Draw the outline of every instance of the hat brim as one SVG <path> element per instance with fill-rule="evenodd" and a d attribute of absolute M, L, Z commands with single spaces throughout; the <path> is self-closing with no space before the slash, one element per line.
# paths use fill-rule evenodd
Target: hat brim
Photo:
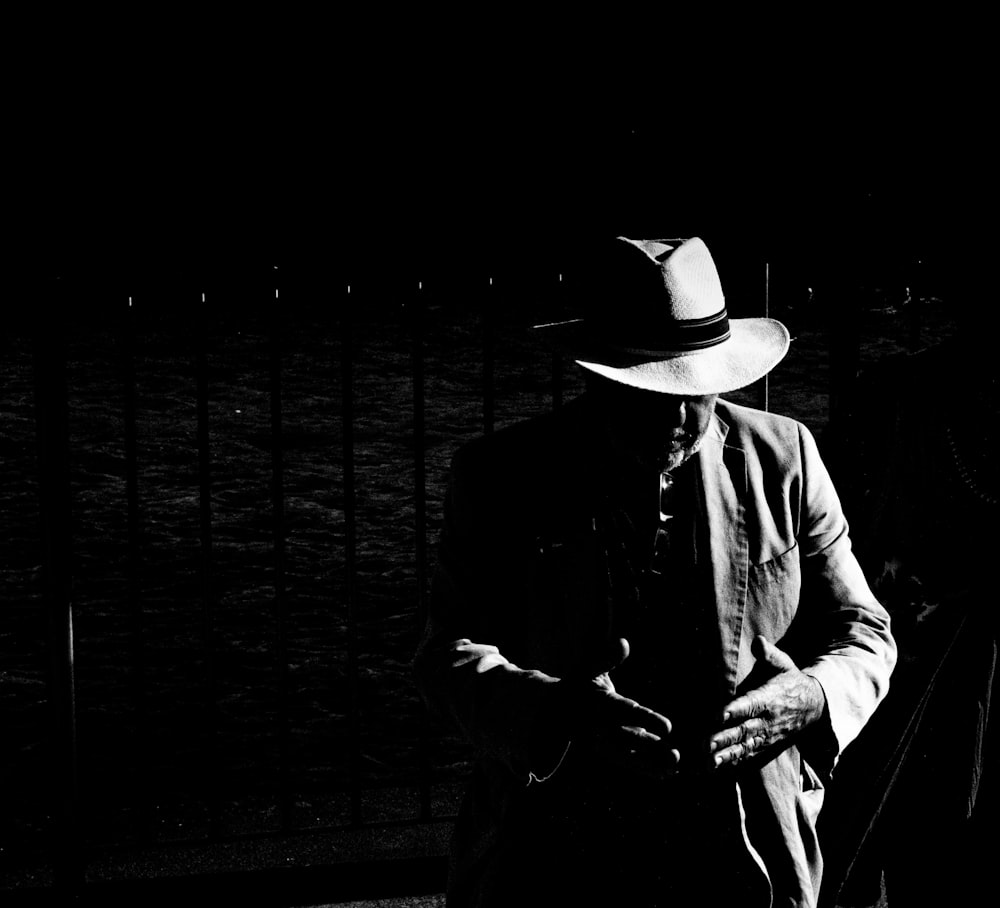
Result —
<path fill-rule="evenodd" d="M 730 319 L 730 337 L 719 344 L 700 350 L 651 359 L 648 354 L 631 354 L 603 348 L 599 340 L 590 336 L 583 321 L 545 327 L 546 333 L 584 369 L 614 381 L 640 389 L 663 393 L 694 396 L 727 393 L 754 383 L 776 366 L 787 353 L 790 341 L 788 330 L 780 321 L 767 318 Z"/>

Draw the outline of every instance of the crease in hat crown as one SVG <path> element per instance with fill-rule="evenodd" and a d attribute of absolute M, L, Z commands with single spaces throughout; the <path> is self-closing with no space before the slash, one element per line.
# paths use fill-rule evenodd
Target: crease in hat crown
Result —
<path fill-rule="evenodd" d="M 678 320 L 700 319 L 715 315 L 725 308 L 725 299 L 717 269 L 705 242 L 698 237 L 685 239 L 635 240 L 619 235 L 618 240 L 628 243 L 644 252 L 660 268 L 671 316 Z"/>
<path fill-rule="evenodd" d="M 626 269 L 638 283 L 626 284 L 620 306 L 604 308 L 593 321 L 591 327 L 601 334 L 607 347 L 624 353 L 660 358 L 686 355 L 723 342 L 730 336 L 730 327 L 720 280 L 713 259 L 701 238 L 678 240 L 635 240 L 620 236 L 616 239 L 644 256 L 641 260 L 633 253 L 614 259 L 619 273 Z"/>

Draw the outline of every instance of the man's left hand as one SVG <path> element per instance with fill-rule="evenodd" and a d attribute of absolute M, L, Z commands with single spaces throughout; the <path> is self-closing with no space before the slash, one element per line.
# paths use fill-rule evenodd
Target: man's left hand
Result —
<path fill-rule="evenodd" d="M 819 681 L 800 670 L 789 656 L 762 636 L 756 636 L 751 648 L 758 661 L 758 666 L 774 672 L 773 676 L 762 685 L 750 690 L 728 703 L 723 710 L 723 729 L 715 733 L 709 740 L 710 759 L 715 767 L 738 764 L 775 746 L 779 746 L 820 718 L 825 709 L 825 696 Z"/>

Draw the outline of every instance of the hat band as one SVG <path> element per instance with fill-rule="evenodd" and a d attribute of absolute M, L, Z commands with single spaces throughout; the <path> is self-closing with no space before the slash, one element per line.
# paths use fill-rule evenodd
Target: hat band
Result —
<path fill-rule="evenodd" d="M 659 324 L 643 330 L 643 340 L 650 341 L 639 348 L 623 339 L 619 342 L 611 331 L 608 336 L 607 346 L 617 351 L 630 354 L 667 357 L 671 355 L 696 351 L 720 344 L 731 336 L 727 310 L 724 306 L 718 313 L 704 318 L 674 321 L 668 324 Z M 632 333 L 631 338 L 635 338 L 637 333 Z"/>

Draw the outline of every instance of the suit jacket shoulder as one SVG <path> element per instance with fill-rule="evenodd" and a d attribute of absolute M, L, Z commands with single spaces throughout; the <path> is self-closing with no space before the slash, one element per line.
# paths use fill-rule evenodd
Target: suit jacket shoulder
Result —
<path fill-rule="evenodd" d="M 777 529 L 780 536 L 797 538 L 806 543 L 805 553 L 824 547 L 847 532 L 840 501 L 812 434 L 804 424 L 792 418 L 719 400 L 717 415 L 730 428 L 724 441 L 727 447 L 738 448 L 744 454 L 749 490 L 747 506 L 753 508 L 759 527 Z M 766 535 L 762 535 L 760 552 L 762 557 Z"/>
<path fill-rule="evenodd" d="M 716 409 L 717 414 L 729 427 L 730 433 L 727 439 L 727 444 L 736 444 L 742 448 L 767 448 L 777 450 L 785 450 L 799 448 L 801 432 L 809 430 L 800 422 L 790 417 L 756 409 L 719 399 Z"/>

